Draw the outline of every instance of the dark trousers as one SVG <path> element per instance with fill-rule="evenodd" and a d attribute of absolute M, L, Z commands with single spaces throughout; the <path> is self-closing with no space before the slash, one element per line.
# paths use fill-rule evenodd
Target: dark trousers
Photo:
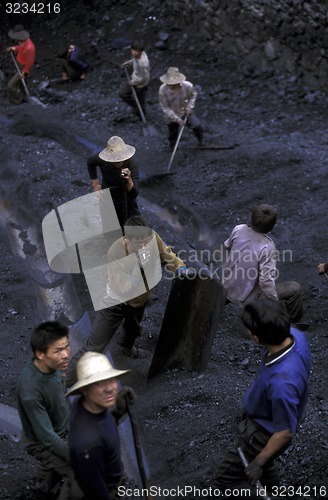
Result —
<path fill-rule="evenodd" d="M 301 292 L 301 287 L 298 282 L 290 281 L 284 282 L 276 282 L 276 290 L 278 297 L 278 299 L 284 302 L 286 306 L 288 312 L 292 323 L 296 323 L 302 318 L 303 312 Z"/>
<path fill-rule="evenodd" d="M 8 83 L 7 88 L 7 94 L 9 101 L 13 104 L 20 104 L 27 101 L 27 98 L 26 93 L 23 86 L 20 74 L 17 72 L 10 80 Z M 25 76 L 25 82 L 27 85 L 27 79 Z"/>
<path fill-rule="evenodd" d="M 122 347 L 129 348 L 133 347 L 136 339 L 141 333 L 141 323 L 146 305 L 136 308 L 126 304 L 119 304 L 115 306 L 97 311 L 90 335 L 83 346 L 74 354 L 70 361 L 66 374 L 66 385 L 69 387 L 76 382 L 76 365 L 78 361 L 85 352 L 90 351 L 102 353 L 105 352 L 107 345 L 121 324 L 123 328 L 123 333 L 118 342 Z"/>
<path fill-rule="evenodd" d="M 68 78 L 75 82 L 75 81 L 79 81 L 81 76 L 84 72 L 80 69 L 72 67 L 67 59 L 62 58 L 60 59 L 61 65 L 61 70 L 62 72 L 67 74 Z"/>
<path fill-rule="evenodd" d="M 126 84 L 120 91 L 119 94 L 120 98 L 124 100 L 130 106 L 135 109 L 137 115 L 138 113 L 139 116 L 139 112 L 138 107 L 135 100 L 133 96 L 132 89 L 130 85 Z M 146 109 L 145 105 L 146 97 L 147 86 L 140 88 L 134 86 L 140 105 L 144 114 L 146 115 Z"/>
<path fill-rule="evenodd" d="M 244 414 L 238 426 L 239 437 L 237 446 L 228 452 L 219 466 L 215 480 L 215 486 L 222 491 L 228 489 L 250 487 L 245 472 L 245 468 L 239 456 L 237 448 L 241 447 L 248 462 L 251 462 L 266 445 L 271 436 L 255 422 Z M 279 475 L 274 461 L 269 461 L 264 468 L 260 480 L 263 486 L 266 486 L 269 492 L 272 486 L 279 486 Z"/>
<path fill-rule="evenodd" d="M 202 145 L 203 135 L 203 131 L 201 126 L 200 121 L 196 115 L 193 112 L 188 118 L 186 125 L 190 127 L 198 140 L 199 144 Z M 178 123 L 174 122 L 168 123 L 168 130 L 169 132 L 168 137 L 171 149 L 173 150 L 178 137 L 179 132 L 180 128 Z"/>
<path fill-rule="evenodd" d="M 83 494 L 78 485 L 73 471 L 69 464 L 65 462 L 47 450 L 39 443 L 29 438 L 23 434 L 22 439 L 22 443 L 27 452 L 37 460 L 39 464 L 38 476 L 39 482 L 38 487 L 39 491 L 45 494 L 51 494 L 52 489 L 56 489 L 57 484 L 61 478 L 65 479 L 59 498 L 61 500 L 71 500 L 83 497 Z"/>

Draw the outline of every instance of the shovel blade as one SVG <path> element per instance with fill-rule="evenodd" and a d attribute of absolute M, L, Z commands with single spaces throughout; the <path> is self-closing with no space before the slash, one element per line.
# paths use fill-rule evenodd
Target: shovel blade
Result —
<path fill-rule="evenodd" d="M 157 131 L 155 127 L 150 124 L 143 124 L 143 135 L 146 136 L 153 136 L 151 137 L 159 136 L 159 132 Z"/>
<path fill-rule="evenodd" d="M 28 100 L 30 103 L 38 105 L 44 107 L 42 108 L 46 108 L 46 105 L 37 98 L 33 96 L 30 96 L 28 99 Z"/>

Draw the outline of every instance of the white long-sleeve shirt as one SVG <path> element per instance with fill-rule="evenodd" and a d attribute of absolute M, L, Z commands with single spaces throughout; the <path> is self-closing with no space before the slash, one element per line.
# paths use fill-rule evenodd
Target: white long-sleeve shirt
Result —
<path fill-rule="evenodd" d="M 162 84 L 159 89 L 159 102 L 164 115 L 165 123 L 177 122 L 184 116 L 186 109 L 193 110 L 197 96 L 197 92 L 190 81 L 183 81 L 180 85 L 180 89 L 176 91 L 171 90 L 167 84 Z"/>
<path fill-rule="evenodd" d="M 149 60 L 147 54 L 143 51 L 139 59 L 133 58 L 133 71 L 131 77 L 132 84 L 137 87 L 140 88 L 147 86 L 149 82 L 150 76 L 150 67 Z"/>
<path fill-rule="evenodd" d="M 226 261 L 222 267 L 222 282 L 228 293 L 228 298 L 234 303 L 244 304 L 262 295 L 275 300 L 278 300 L 275 284 L 277 273 L 276 267 L 277 253 L 274 243 L 270 237 L 265 234 L 259 233 L 255 231 L 250 227 L 244 224 L 235 226 L 230 236 L 224 243 L 224 245 L 228 251 L 228 256 Z"/>

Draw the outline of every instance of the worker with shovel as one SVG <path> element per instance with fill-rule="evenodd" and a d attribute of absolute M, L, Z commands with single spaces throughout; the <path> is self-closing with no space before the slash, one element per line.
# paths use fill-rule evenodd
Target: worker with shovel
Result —
<path fill-rule="evenodd" d="M 122 332 L 117 341 L 123 349 L 122 353 L 132 358 L 144 357 L 145 352 L 136 348 L 134 344 L 141 332 L 141 324 L 145 309 L 152 297 L 152 289 L 159 281 L 161 277 L 161 262 L 165 267 L 166 271 L 174 278 L 176 274 L 182 277 L 188 272 L 185 264 L 158 235 L 142 217 L 136 216 L 127 220 L 125 227 L 125 236 L 120 238 L 111 245 L 108 252 L 108 275 L 107 294 L 104 298 L 104 308 L 97 311 L 90 335 L 86 340 L 84 345 L 71 357 L 66 376 L 67 388 L 76 382 L 76 366 L 78 361 L 86 351 L 105 352 L 107 345 L 122 324 Z"/>
<path fill-rule="evenodd" d="M 9 100 L 12 104 L 19 104 L 27 100 L 27 93 L 24 84 L 26 85 L 27 78 L 33 66 L 35 59 L 35 47 L 30 38 L 29 34 L 22 25 L 17 25 L 7 33 L 9 37 L 17 42 L 17 45 L 7 48 L 7 53 L 11 52 L 16 55 L 16 59 L 18 64 L 18 69 L 14 75 L 10 80 L 7 87 L 7 93 Z"/>
<path fill-rule="evenodd" d="M 125 68 L 128 66 L 132 65 L 133 69 L 132 75 L 124 86 L 120 91 L 119 96 L 129 105 L 134 109 L 136 115 L 141 119 L 141 117 L 136 100 L 133 94 L 132 87 L 134 89 L 144 115 L 146 115 L 145 103 L 146 93 L 150 77 L 150 68 L 148 56 L 144 50 L 144 42 L 141 40 L 137 40 L 132 43 L 131 50 L 132 59 L 122 64 L 120 68 Z"/>
<path fill-rule="evenodd" d="M 88 158 L 87 163 L 88 170 L 94 192 L 109 188 L 120 225 L 123 227 L 128 218 L 140 214 L 136 199 L 138 195 L 138 188 L 139 170 L 132 158 L 136 150 L 133 146 L 126 144 L 122 138 L 118 136 L 113 136 L 108 140 L 106 148 L 99 153 Z M 111 217 L 110 211 L 110 207 L 107 207 L 105 202 L 102 202 L 100 206 L 101 216 L 103 221 L 106 217 Z M 100 184 L 97 173 L 97 167 L 99 167 L 102 177 Z"/>
<path fill-rule="evenodd" d="M 200 121 L 194 112 L 194 109 L 197 96 L 197 92 L 192 83 L 186 80 L 186 76 L 178 71 L 180 70 L 175 67 L 170 67 L 165 74 L 160 77 L 162 84 L 159 90 L 159 102 L 164 115 L 164 119 L 168 127 L 168 138 L 171 151 L 173 151 L 179 136 L 179 130 L 186 125 L 191 127 L 193 132 L 197 139 L 200 147 L 203 143 L 203 130 Z"/>
<path fill-rule="evenodd" d="M 61 79 L 64 81 L 70 80 L 73 82 L 79 81 L 83 81 L 86 77 L 89 66 L 85 59 L 81 49 L 74 44 L 70 44 L 64 52 L 58 56 L 60 58 L 61 62 L 62 75 Z"/>

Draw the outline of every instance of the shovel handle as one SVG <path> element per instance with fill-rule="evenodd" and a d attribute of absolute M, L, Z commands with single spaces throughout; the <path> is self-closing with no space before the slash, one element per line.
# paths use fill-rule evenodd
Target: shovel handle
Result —
<path fill-rule="evenodd" d="M 188 118 L 188 116 L 187 115 L 184 119 L 184 122 L 180 129 L 175 145 L 166 171 L 169 172 L 170 169 L 179 143 L 184 129 Z"/>
<path fill-rule="evenodd" d="M 22 84 L 25 92 L 28 98 L 30 95 L 25 81 L 21 71 L 15 57 L 12 52 L 11 50 L 10 53 L 10 54 L 15 66 L 17 71 L 21 78 Z"/>
<path fill-rule="evenodd" d="M 133 405 L 129 401 L 126 397 L 127 408 L 130 419 L 135 448 L 136 456 L 140 474 L 142 482 L 143 489 L 148 492 L 148 481 L 146 472 L 143 461 L 142 448 L 136 414 L 134 410 Z M 148 500 L 149 496 L 144 494 L 145 499 Z"/>
<path fill-rule="evenodd" d="M 131 89 L 133 97 L 136 103 L 141 117 L 144 124 L 147 125 L 147 121 L 144 114 L 141 106 L 135 89 L 134 86 L 131 86 Z M 126 66 L 123 67 L 125 68 L 123 68 L 126 75 L 127 81 L 131 80 L 130 79 L 128 71 Z"/>
<path fill-rule="evenodd" d="M 265 494 L 265 489 L 262 484 L 258 479 L 256 482 L 257 491 L 260 492 L 260 496 L 261 496 L 267 500 L 270 500 L 270 497 Z M 247 460 L 241 447 L 238 447 L 238 453 L 242 462 L 245 467 L 246 468 L 249 464 Z"/>

